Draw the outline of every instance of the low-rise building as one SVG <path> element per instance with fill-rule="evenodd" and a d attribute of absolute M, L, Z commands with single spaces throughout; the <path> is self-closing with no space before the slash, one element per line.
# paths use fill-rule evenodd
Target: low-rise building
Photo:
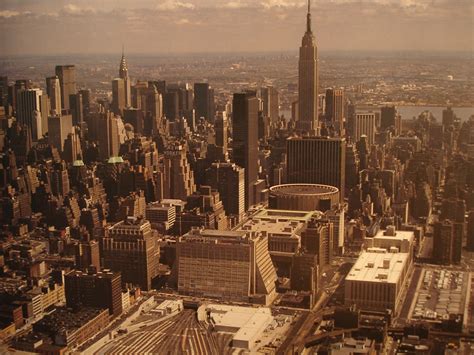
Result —
<path fill-rule="evenodd" d="M 66 346 L 70 348 L 80 345 L 94 336 L 106 327 L 109 323 L 109 313 L 107 309 L 86 308 L 82 308 L 75 311 L 65 308 L 58 308 L 33 325 L 34 332 L 45 334 L 54 340 L 54 345 Z"/>
<path fill-rule="evenodd" d="M 240 348 L 252 351 L 261 337 L 264 331 L 274 320 L 270 309 L 265 307 L 256 308 L 209 304 L 204 306 L 210 322 L 214 325 L 214 329 L 218 332 L 230 333 L 233 335 L 232 342 L 232 347 L 236 348 Z"/>
<path fill-rule="evenodd" d="M 362 309 L 378 310 L 383 311 L 389 309 L 397 315 L 400 308 L 402 299 L 402 291 L 410 270 L 411 264 L 408 253 L 403 253 L 392 251 L 390 252 L 382 248 L 371 248 L 363 252 L 358 259 L 345 279 L 345 303 L 347 306 L 356 305 Z"/>

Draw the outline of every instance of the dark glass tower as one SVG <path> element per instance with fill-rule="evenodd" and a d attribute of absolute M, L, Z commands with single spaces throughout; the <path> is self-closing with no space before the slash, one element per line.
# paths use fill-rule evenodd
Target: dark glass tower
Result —
<path fill-rule="evenodd" d="M 247 92 L 243 93 L 235 93 L 233 97 L 233 156 L 235 163 L 245 169 L 245 208 L 246 210 L 255 203 L 254 186 L 258 178 L 258 112 L 259 104 L 255 92 Z"/>

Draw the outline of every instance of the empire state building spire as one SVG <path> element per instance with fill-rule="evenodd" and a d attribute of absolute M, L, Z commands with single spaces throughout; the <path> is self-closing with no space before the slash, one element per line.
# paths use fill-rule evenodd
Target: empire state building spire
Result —
<path fill-rule="evenodd" d="M 311 24 L 311 0 L 308 0 L 308 4 L 307 21 L 307 28 L 306 32 L 308 33 L 312 33 Z"/>
<path fill-rule="evenodd" d="M 313 135 L 317 133 L 318 129 L 318 95 L 319 77 L 318 58 L 316 42 L 312 30 L 311 21 L 310 0 L 308 0 L 307 25 L 306 31 L 303 37 L 299 55 L 298 106 L 297 128 L 303 133 Z"/>

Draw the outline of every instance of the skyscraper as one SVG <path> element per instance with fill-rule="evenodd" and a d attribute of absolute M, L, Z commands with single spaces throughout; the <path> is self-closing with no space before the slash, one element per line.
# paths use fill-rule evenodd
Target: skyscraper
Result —
<path fill-rule="evenodd" d="M 119 150 L 120 146 L 119 137 L 118 118 L 114 116 L 114 114 L 110 112 L 103 112 L 98 114 L 97 118 L 95 121 L 95 134 L 97 135 L 97 139 L 99 143 L 99 156 L 101 160 L 105 160 L 111 157 L 117 157 L 119 154 Z"/>
<path fill-rule="evenodd" d="M 115 114 L 119 115 L 123 115 L 123 111 L 126 106 L 126 100 L 125 83 L 124 79 L 118 78 L 117 78 L 112 81 L 112 110 Z"/>
<path fill-rule="evenodd" d="M 228 136 L 227 132 L 228 128 L 228 122 L 227 115 L 225 111 L 220 111 L 217 113 L 217 117 L 215 122 L 216 142 L 216 146 L 224 148 L 223 149 L 224 153 L 226 153 L 228 148 Z"/>
<path fill-rule="evenodd" d="M 63 109 L 70 109 L 70 105 L 69 96 L 77 92 L 76 84 L 75 65 L 58 65 L 55 69 L 56 75 L 59 79 L 61 88 L 61 101 Z"/>
<path fill-rule="evenodd" d="M 396 126 L 396 118 L 397 112 L 395 106 L 384 106 L 386 107 L 381 107 L 381 129 L 386 129 L 392 126 Z"/>
<path fill-rule="evenodd" d="M 336 89 L 330 88 L 326 90 L 325 102 L 326 104 L 326 121 L 331 124 L 335 126 L 339 130 L 343 128 L 344 110 L 345 103 L 344 96 L 344 89 Z"/>
<path fill-rule="evenodd" d="M 124 53 L 124 49 L 122 47 L 122 55 L 120 64 L 119 69 L 119 78 L 123 79 L 124 83 L 125 108 L 126 107 L 130 107 L 131 105 L 131 83 L 128 74 L 128 69 Z"/>
<path fill-rule="evenodd" d="M 355 119 L 355 128 L 354 139 L 357 143 L 363 135 L 367 136 L 367 140 L 369 147 L 375 142 L 376 122 L 376 114 L 372 112 L 357 112 Z"/>
<path fill-rule="evenodd" d="M 208 83 L 194 83 L 194 107 L 196 111 L 196 119 L 203 117 L 210 122 L 214 122 L 215 109 L 214 96 L 214 89 L 212 89 Z"/>
<path fill-rule="evenodd" d="M 317 131 L 318 125 L 318 98 L 319 76 L 318 60 L 317 47 L 315 42 L 315 38 L 312 32 L 311 23 L 310 0 L 308 0 L 307 27 L 303 37 L 299 55 L 299 71 L 298 94 L 298 119 L 297 124 L 299 129 L 305 132 L 313 132 Z"/>
<path fill-rule="evenodd" d="M 233 115 L 232 119 L 233 125 L 233 156 L 234 162 L 245 169 L 245 207 L 246 211 L 250 206 L 255 205 L 254 186 L 258 178 L 258 100 L 254 91 L 244 93 L 235 93 L 233 97 Z"/>
<path fill-rule="evenodd" d="M 72 124 L 72 115 L 57 115 L 53 116 L 48 116 L 48 135 L 49 143 L 58 149 L 58 151 L 62 152 L 64 147 L 64 143 L 67 138 L 69 134 L 73 133 Z"/>
<path fill-rule="evenodd" d="M 287 183 L 301 183 L 322 184 L 334 186 L 338 188 L 340 192 L 340 197 L 343 201 L 345 182 L 345 164 L 346 142 L 344 138 L 308 137 L 292 137 L 287 140 Z"/>
<path fill-rule="evenodd" d="M 167 92 L 163 97 L 163 112 L 166 117 L 167 120 L 172 122 L 173 121 L 177 120 L 179 117 L 179 96 L 178 92 L 174 91 L 170 91 L 172 92 Z"/>
<path fill-rule="evenodd" d="M 165 197 L 169 198 L 185 200 L 190 195 L 196 191 L 196 186 L 194 182 L 194 175 L 187 160 L 186 151 L 186 146 L 176 141 L 172 141 L 166 148 L 164 155 L 165 156 L 164 163 L 164 171 L 165 179 L 164 183 L 165 187 Z"/>
<path fill-rule="evenodd" d="M 46 78 L 46 85 L 47 93 L 50 99 L 51 109 L 52 112 L 53 110 L 53 114 L 61 114 L 62 107 L 60 82 L 58 76 L 53 76 L 55 77 L 50 77 Z"/>
<path fill-rule="evenodd" d="M 79 92 L 75 94 L 69 96 L 70 102 L 70 112 L 72 116 L 72 119 L 73 125 L 79 126 L 83 123 L 84 119 L 83 102 L 83 97 L 81 92 Z"/>
<path fill-rule="evenodd" d="M 91 95 L 90 90 L 86 89 L 84 89 L 79 91 L 82 97 L 83 111 L 83 115 L 85 119 L 89 116 L 90 112 L 91 102 Z"/>
<path fill-rule="evenodd" d="M 120 222 L 108 228 L 105 236 L 101 239 L 102 249 L 103 267 L 122 272 L 122 278 L 123 282 L 138 285 L 145 290 L 150 290 L 152 279 L 158 275 L 159 259 L 160 252 L 157 238 L 154 237 L 150 222 L 145 220 L 130 217 L 125 221 Z"/>
<path fill-rule="evenodd" d="M 8 81 L 8 77 L 6 76 L 0 76 L 0 107 L 7 107 L 8 105 L 8 86 L 9 88 Z"/>
<path fill-rule="evenodd" d="M 272 125 L 276 124 L 278 120 L 279 116 L 279 95 L 278 91 L 272 86 L 268 86 L 261 89 L 261 97 L 263 104 L 263 112 L 264 116 L 269 118 Z"/>
<path fill-rule="evenodd" d="M 43 94 L 42 90 L 38 89 L 27 89 L 25 90 L 20 90 L 17 92 L 16 105 L 16 109 L 17 121 L 22 124 L 28 126 L 31 131 L 33 141 L 35 141 L 42 137 L 43 133 L 42 132 L 41 105 L 41 97 Z M 44 114 L 48 114 L 46 111 Z"/>
<path fill-rule="evenodd" d="M 224 206 L 225 211 L 228 216 L 238 216 L 239 220 L 245 211 L 245 176 L 244 169 L 232 163 L 213 163 L 211 167 L 206 172 L 206 183 L 216 190 L 218 190 Z"/>

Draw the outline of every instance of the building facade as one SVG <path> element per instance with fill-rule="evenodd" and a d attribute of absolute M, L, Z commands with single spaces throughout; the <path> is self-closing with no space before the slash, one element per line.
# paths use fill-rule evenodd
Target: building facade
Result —
<path fill-rule="evenodd" d="M 340 195 L 340 199 L 343 201 L 345 184 L 345 163 L 346 143 L 344 138 L 308 137 L 292 137 L 287 140 L 287 183 L 292 184 L 321 184 L 333 186 L 339 189 Z"/>
<path fill-rule="evenodd" d="M 194 229 L 178 239 L 177 247 L 178 291 L 182 294 L 204 297 L 218 298 L 223 300 L 269 304 L 275 296 L 275 283 L 277 276 L 268 251 L 268 238 L 262 234 L 243 231 L 221 231 L 198 229 Z"/>

